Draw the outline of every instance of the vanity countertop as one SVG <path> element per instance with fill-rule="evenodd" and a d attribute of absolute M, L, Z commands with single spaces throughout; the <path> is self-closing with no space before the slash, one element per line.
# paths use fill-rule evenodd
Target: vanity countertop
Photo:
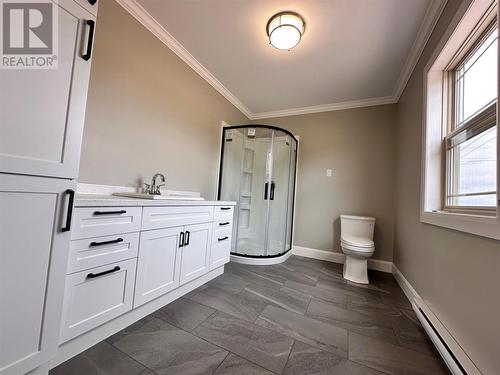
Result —
<path fill-rule="evenodd" d="M 233 201 L 216 201 L 204 200 L 200 201 L 180 200 L 155 200 L 131 198 L 110 195 L 88 194 L 76 194 L 74 206 L 77 207 L 81 207 L 126 206 L 197 206 L 218 206 L 222 205 L 229 206 L 233 206 L 237 203 Z"/>

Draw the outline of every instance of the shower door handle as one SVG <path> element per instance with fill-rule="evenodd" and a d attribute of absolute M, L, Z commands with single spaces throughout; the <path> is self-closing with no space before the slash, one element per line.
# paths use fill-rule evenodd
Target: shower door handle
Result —
<path fill-rule="evenodd" d="M 265 183 L 264 194 L 264 200 L 267 200 L 268 198 L 268 193 L 269 183 L 267 182 Z"/>
<path fill-rule="evenodd" d="M 271 182 L 270 196 L 270 200 L 274 200 L 275 190 L 275 183 L 273 182 Z"/>

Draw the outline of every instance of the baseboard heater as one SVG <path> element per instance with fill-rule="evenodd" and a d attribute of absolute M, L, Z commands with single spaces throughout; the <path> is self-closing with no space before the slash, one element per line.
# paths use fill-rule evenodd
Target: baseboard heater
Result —
<path fill-rule="evenodd" d="M 414 298 L 412 305 L 415 312 L 419 320 L 432 341 L 446 364 L 453 375 L 483 375 L 472 361 L 439 320 L 424 302 L 419 298 Z"/>

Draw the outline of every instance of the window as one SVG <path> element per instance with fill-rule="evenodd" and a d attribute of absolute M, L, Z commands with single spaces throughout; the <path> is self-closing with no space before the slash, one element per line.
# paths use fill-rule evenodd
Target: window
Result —
<path fill-rule="evenodd" d="M 421 207 L 420 220 L 425 223 L 441 226 L 500 240 L 499 183 L 497 176 L 500 172 L 499 158 L 497 101 L 498 91 L 498 29 L 497 24 L 498 0 L 473 0 L 470 6 L 461 7 L 432 54 L 424 70 L 424 104 Z"/>
<path fill-rule="evenodd" d="M 446 200 L 444 209 L 460 209 L 464 212 L 468 209 L 483 210 L 491 210 L 496 208 L 497 135 L 496 118 L 497 86 L 497 46 L 498 30 L 495 21 L 479 37 L 465 57 L 455 68 L 448 72 L 448 78 L 451 82 L 452 99 L 448 101 L 452 107 L 447 111 L 453 115 L 449 117 L 448 132 L 445 137 L 446 163 Z"/>

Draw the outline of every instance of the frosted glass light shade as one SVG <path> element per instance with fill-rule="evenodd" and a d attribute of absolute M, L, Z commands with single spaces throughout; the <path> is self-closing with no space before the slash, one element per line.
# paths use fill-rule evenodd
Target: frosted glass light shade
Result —
<path fill-rule="evenodd" d="M 282 12 L 273 16 L 269 21 L 267 25 L 267 32 L 269 39 L 271 45 L 278 49 L 287 50 L 294 48 L 299 43 L 304 32 L 305 26 L 303 18 L 298 14 L 291 12 Z"/>

